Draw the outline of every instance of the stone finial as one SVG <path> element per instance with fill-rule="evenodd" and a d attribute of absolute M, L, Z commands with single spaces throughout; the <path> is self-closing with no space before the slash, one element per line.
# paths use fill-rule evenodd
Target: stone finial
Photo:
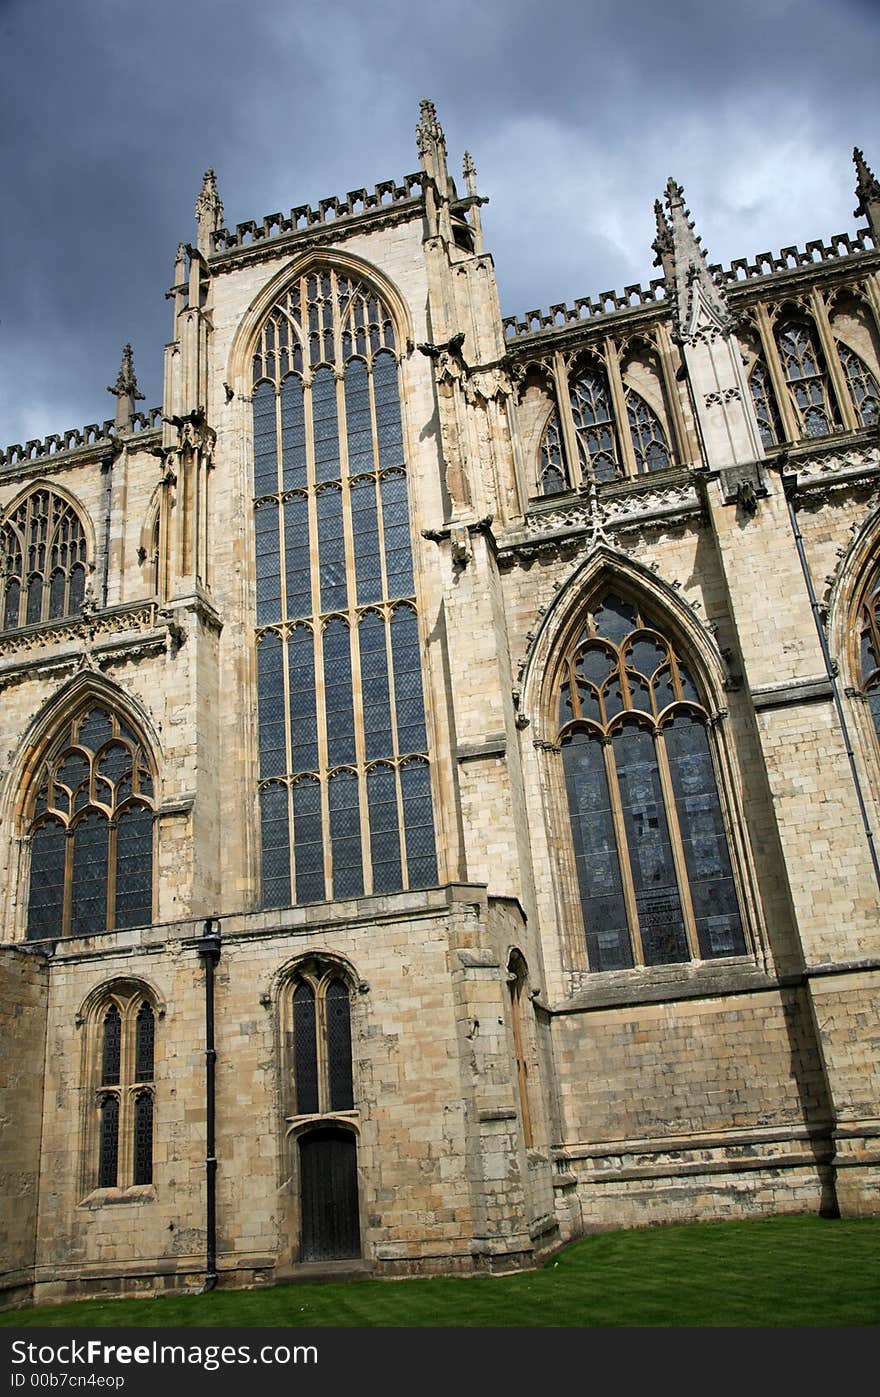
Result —
<path fill-rule="evenodd" d="M 477 194 L 476 181 L 476 169 L 470 152 L 466 150 L 463 157 L 463 176 L 468 195 L 474 198 Z"/>
<path fill-rule="evenodd" d="M 139 391 L 133 366 L 133 354 L 131 344 L 125 344 L 123 351 L 121 364 L 115 385 L 107 389 L 116 399 L 115 426 L 123 431 L 130 429 L 135 411 L 135 401 L 144 399 L 144 395 Z"/>
<path fill-rule="evenodd" d="M 421 168 L 433 178 L 444 197 L 447 189 L 446 146 L 445 136 L 436 115 L 434 103 L 428 99 L 423 99 L 420 104 L 420 121 L 416 129 L 416 136 Z"/>
<path fill-rule="evenodd" d="M 661 201 L 657 199 L 654 203 L 655 222 L 657 231 L 651 247 L 655 254 L 654 265 L 662 268 L 663 274 L 668 286 L 672 286 L 674 279 L 674 265 L 672 229 L 665 215 Z"/>
<path fill-rule="evenodd" d="M 222 227 L 223 213 L 223 203 L 218 194 L 216 178 L 214 170 L 210 168 L 204 174 L 202 187 L 195 203 L 197 230 L 197 247 L 205 258 L 212 253 L 212 234 Z"/>
<path fill-rule="evenodd" d="M 853 215 L 866 217 L 872 232 L 876 238 L 880 238 L 880 183 L 866 162 L 862 150 L 854 146 L 853 157 L 857 175 L 856 194 L 858 203 Z"/>
<path fill-rule="evenodd" d="M 673 308 L 677 333 L 683 339 L 692 339 L 698 332 L 729 335 L 734 325 L 725 296 L 710 274 L 704 251 L 685 203 L 683 187 L 670 177 L 666 186 L 666 201 L 669 218 L 667 225 L 671 238 L 669 287 L 674 290 Z"/>

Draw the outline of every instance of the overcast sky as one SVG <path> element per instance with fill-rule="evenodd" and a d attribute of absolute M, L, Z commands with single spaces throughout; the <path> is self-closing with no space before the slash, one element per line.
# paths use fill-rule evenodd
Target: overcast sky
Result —
<path fill-rule="evenodd" d="M 131 340 L 146 407 L 160 402 L 163 343 L 172 335 L 167 291 L 177 242 L 194 240 L 193 204 L 205 167 L 215 167 L 227 226 L 417 170 L 414 130 L 421 96 L 432 97 L 446 132 L 451 172 L 458 178 L 465 147 L 476 162 L 488 246 L 495 258 L 505 315 L 653 278 L 653 203 L 671 173 L 680 181 L 712 261 L 724 261 L 854 228 L 852 146 L 857 143 L 880 175 L 880 0 L 537 0 L 187 0 L 0 0 L 0 145 L 4 169 L 0 248 L 0 441 L 3 445 L 113 416 L 114 401 L 104 389 L 114 382 L 124 341 Z"/>

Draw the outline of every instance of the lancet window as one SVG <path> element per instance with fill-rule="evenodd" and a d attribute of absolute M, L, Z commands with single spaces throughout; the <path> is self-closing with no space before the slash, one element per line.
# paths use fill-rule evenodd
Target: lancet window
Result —
<path fill-rule="evenodd" d="M 310 964 L 297 973 L 287 990 L 284 1024 L 289 1115 L 324 1114 L 354 1109 L 350 994 L 348 984 L 337 967 L 320 963 Z"/>
<path fill-rule="evenodd" d="M 82 710 L 64 729 L 41 766 L 30 811 L 30 885 L 27 932 L 29 939 L 56 938 L 63 935 L 85 935 L 146 924 L 152 919 L 154 784 L 143 741 L 122 718 L 97 704 Z"/>
<path fill-rule="evenodd" d="M 104 997 L 93 1015 L 95 1044 L 92 1066 L 92 1119 L 88 1137 L 91 1158 L 86 1169 L 89 1184 L 102 1189 L 120 1189 L 152 1183 L 155 1100 L 155 1007 L 141 990 L 123 986 Z"/>
<path fill-rule="evenodd" d="M 746 948 L 715 770 L 708 711 L 678 647 L 639 604 L 608 591 L 591 608 L 563 663 L 558 701 L 559 735 L 579 893 L 590 968 L 599 971 L 738 955 Z"/>
<path fill-rule="evenodd" d="M 263 905 L 268 907 L 431 885 L 437 872 L 394 326 L 388 309 L 368 286 L 330 268 L 299 277 L 271 310 L 260 331 L 253 362 L 254 481 L 260 809 Z"/>
<path fill-rule="evenodd" d="M 749 380 L 750 387 L 761 439 L 765 448 L 769 449 L 777 445 L 784 438 L 768 372 L 765 363 L 759 359 L 752 370 Z"/>
<path fill-rule="evenodd" d="M 22 626 L 77 614 L 82 610 L 86 571 L 86 537 L 81 519 L 69 503 L 49 489 L 41 488 L 30 492 L 17 506 L 0 530 L 0 629 L 7 631 Z"/>
<path fill-rule="evenodd" d="M 838 352 L 859 425 L 868 426 L 880 421 L 880 388 L 874 376 L 856 353 L 844 344 L 838 344 Z"/>
<path fill-rule="evenodd" d="M 860 689 L 867 697 L 875 728 L 880 738 L 880 576 L 876 575 L 867 590 L 860 609 L 859 626 L 860 648 Z"/>

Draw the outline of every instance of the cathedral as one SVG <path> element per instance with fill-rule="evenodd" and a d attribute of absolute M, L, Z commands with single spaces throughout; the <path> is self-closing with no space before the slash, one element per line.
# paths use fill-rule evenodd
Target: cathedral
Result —
<path fill-rule="evenodd" d="M 857 231 L 712 266 L 675 180 L 656 204 L 655 281 L 502 318 L 472 158 L 455 181 L 433 104 L 421 103 L 417 173 L 228 228 L 212 170 L 197 197 L 194 234 L 175 254 L 162 407 L 146 410 L 126 345 L 109 419 L 0 452 L 0 1119 L 0 1282 L 7 1307 L 87 1295 L 258 1285 L 303 1275 L 475 1273 L 527 1268 L 568 1240 L 598 1229 L 792 1212 L 859 1217 L 880 1212 L 880 185 L 856 149 Z"/>

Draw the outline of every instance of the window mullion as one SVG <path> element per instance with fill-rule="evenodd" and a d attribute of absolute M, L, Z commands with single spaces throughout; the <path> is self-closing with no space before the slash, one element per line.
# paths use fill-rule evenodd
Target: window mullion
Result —
<path fill-rule="evenodd" d="M 654 733 L 654 743 L 666 814 L 676 876 L 678 883 L 689 953 L 692 960 L 700 959 L 700 952 L 685 856 L 678 819 L 678 814 L 669 763 L 662 730 Z"/>
<path fill-rule="evenodd" d="M 66 936 L 70 934 L 72 917 L 74 838 L 69 823 L 66 828 L 65 839 L 65 860 L 62 921 L 62 935 Z"/>
<path fill-rule="evenodd" d="M 328 984 L 326 980 L 320 985 L 315 987 L 315 1022 L 318 1099 L 318 1111 L 323 1114 L 330 1111 L 329 1070 L 327 1049 L 326 998 Z"/>
<path fill-rule="evenodd" d="M 645 963 L 638 917 L 636 896 L 625 825 L 625 821 L 619 787 L 612 735 L 602 735 L 602 745 L 617 847 L 624 902 L 629 925 L 632 953 L 635 966 L 642 967 Z"/>

